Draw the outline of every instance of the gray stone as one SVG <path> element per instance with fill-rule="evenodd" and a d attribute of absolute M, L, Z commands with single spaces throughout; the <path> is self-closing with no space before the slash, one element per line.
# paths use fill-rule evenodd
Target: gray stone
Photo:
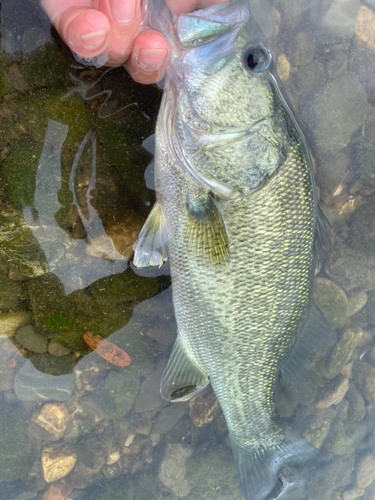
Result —
<path fill-rule="evenodd" d="M 26 360 L 26 361 L 15 377 L 14 384 L 14 389 L 18 399 L 25 401 L 32 401 L 47 400 L 51 399 L 57 401 L 64 401 L 69 398 L 73 391 L 75 378 L 73 374 L 55 376 L 43 373 L 36 369 L 30 360 Z"/>
<path fill-rule="evenodd" d="M 26 312 L 10 312 L 8 313 L 2 313 L 0 316 L 0 336 L 13 337 L 15 334 L 17 329 L 23 325 L 30 323 L 31 318 L 30 314 Z"/>
<path fill-rule="evenodd" d="M 131 410 L 140 384 L 139 377 L 128 372 L 124 371 L 123 373 L 110 372 L 107 377 L 103 386 L 93 393 L 92 399 L 104 413 L 113 418 L 119 418 L 123 416 Z"/>
<path fill-rule="evenodd" d="M 338 342 L 331 353 L 327 362 L 325 370 L 325 377 L 329 379 L 335 378 L 342 370 L 345 365 L 349 360 L 353 351 L 356 346 L 362 335 L 362 329 L 347 329 L 344 333 L 340 338 Z"/>
<path fill-rule="evenodd" d="M 177 404 L 173 403 L 165 408 L 161 410 L 152 428 L 152 434 L 164 434 L 169 432 L 186 413 L 188 409 L 188 403 L 181 403 Z"/>
<path fill-rule="evenodd" d="M 317 178 L 320 187 L 332 192 L 342 181 L 347 172 L 350 161 L 349 153 L 349 149 L 343 149 L 334 153 L 328 153 L 320 157 L 317 167 Z"/>
<path fill-rule="evenodd" d="M 93 433 L 80 439 L 74 448 L 79 460 L 85 465 L 91 469 L 97 470 L 102 468 L 106 463 L 108 455 L 112 446 L 112 442 L 105 436 Z"/>
<path fill-rule="evenodd" d="M 160 469 L 158 477 L 162 484 L 171 491 L 178 497 L 183 497 L 190 493 L 191 488 L 186 478 L 186 461 L 191 455 L 193 451 L 190 446 L 185 446 L 179 443 L 168 443 L 165 454 L 160 466 Z"/>
<path fill-rule="evenodd" d="M 361 291 L 356 293 L 351 294 L 348 298 L 348 316 L 351 317 L 358 313 L 365 306 L 367 302 L 367 294 L 365 291 Z"/>
<path fill-rule="evenodd" d="M 157 411 L 165 407 L 168 403 L 161 397 L 160 392 L 160 382 L 162 374 L 166 365 L 166 360 L 161 360 L 152 374 L 143 381 L 135 402 L 135 410 L 138 412 L 153 411 Z"/>
<path fill-rule="evenodd" d="M 349 386 L 349 379 L 344 377 L 340 375 L 335 380 L 329 381 L 318 391 L 318 395 L 315 407 L 319 409 L 324 409 L 329 407 L 332 405 L 337 405 L 343 398 L 348 390 Z"/>
<path fill-rule="evenodd" d="M 344 52 L 340 51 L 335 51 L 332 57 L 327 64 L 326 70 L 328 77 L 333 79 L 336 78 L 342 74 L 347 71 L 348 60 L 347 56 Z"/>
<path fill-rule="evenodd" d="M 329 432 L 331 427 L 332 421 L 336 418 L 337 413 L 334 409 L 330 408 L 319 410 L 315 410 L 309 427 L 302 435 L 312 444 L 317 448 L 321 447 Z"/>
<path fill-rule="evenodd" d="M 316 61 L 314 61 L 307 66 L 303 66 L 299 67 L 298 72 L 294 76 L 298 90 L 298 93 L 300 97 L 302 107 L 306 95 L 311 91 L 313 87 L 318 86 L 324 86 L 326 79 L 326 77 L 323 64 Z"/>
<path fill-rule="evenodd" d="M 333 247 L 328 257 L 325 269 L 327 275 L 339 286 L 348 292 L 356 288 L 360 288 L 364 290 L 370 290 L 375 288 L 375 258 L 364 253 L 351 249 L 343 243 L 338 241 Z"/>
<path fill-rule="evenodd" d="M 375 479 L 375 460 L 372 455 L 368 455 L 362 459 L 358 465 L 356 479 L 358 488 L 367 488 Z"/>
<path fill-rule="evenodd" d="M 358 387 L 366 400 L 371 404 L 375 404 L 375 369 L 369 364 L 363 361 L 355 361 L 353 364 L 352 373 Z"/>
<path fill-rule="evenodd" d="M 47 345 L 48 341 L 47 338 L 34 332 L 34 328 L 30 325 L 26 326 L 23 326 L 17 330 L 15 337 L 16 340 L 20 345 L 29 350 L 36 353 L 43 353 L 47 352 Z"/>
<path fill-rule="evenodd" d="M 324 474 L 318 476 L 309 487 L 309 500 L 332 500 L 332 496 L 335 490 L 343 488 L 350 483 L 350 478 L 354 462 L 354 455 L 342 455 L 344 456 L 332 457 L 331 460 L 331 468 Z"/>
<path fill-rule="evenodd" d="M 69 348 L 63 345 L 59 342 L 54 341 L 50 341 L 48 344 L 48 353 L 54 356 L 58 357 L 66 355 L 70 352 Z"/>
<path fill-rule="evenodd" d="M 326 86 L 320 88 L 300 103 L 302 117 L 307 130 L 312 136 L 317 149 L 320 154 L 339 151 L 348 145 L 354 132 L 363 125 L 366 116 L 367 108 L 367 98 L 365 90 L 354 73 L 346 72 L 341 78 L 328 83 Z"/>
<path fill-rule="evenodd" d="M 352 225 L 351 242 L 354 249 L 372 256 L 375 256 L 375 238 L 374 234 L 375 228 L 375 196 L 373 195 L 366 199 L 365 203 L 356 211 L 352 219 Z"/>
<path fill-rule="evenodd" d="M 293 39 L 287 54 L 291 63 L 295 66 L 306 66 L 312 63 L 315 53 L 315 42 L 307 33 L 303 32 L 299 32 Z"/>
<path fill-rule="evenodd" d="M 293 28 L 299 24 L 305 11 L 309 8 L 310 0 L 279 0 L 279 3 L 283 9 L 288 18 L 289 22 Z"/>

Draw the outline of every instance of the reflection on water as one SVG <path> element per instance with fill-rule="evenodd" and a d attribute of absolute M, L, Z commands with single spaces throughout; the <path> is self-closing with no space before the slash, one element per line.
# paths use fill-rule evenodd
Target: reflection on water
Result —
<path fill-rule="evenodd" d="M 1 2 L 0 115 L 0 458 L 1 500 L 54 499 L 146 500 L 183 497 L 189 500 L 241 499 L 224 418 L 210 389 L 188 403 L 168 404 L 159 397 L 159 382 L 176 333 L 167 265 L 159 270 L 134 271 L 130 258 L 133 244 L 154 200 L 151 156 L 153 131 L 161 93 L 155 86 L 143 87 L 132 82 L 121 68 L 109 71 L 79 66 L 57 39 L 35 2 Z M 298 500 L 375 499 L 374 417 L 375 389 L 375 298 L 375 202 L 374 137 L 375 115 L 375 3 L 371 0 L 254 0 L 254 12 L 273 45 L 277 67 L 312 147 L 321 206 L 331 223 L 332 248 L 314 282 L 314 298 L 337 333 L 315 353 L 305 379 L 295 388 L 279 380 L 276 405 L 279 416 L 330 458 L 331 470 L 314 480 L 305 493 L 298 492 Z M 113 353 L 119 348 L 131 357 L 130 366 L 118 367 L 99 355 L 106 349 Z M 93 353 L 82 336 L 89 330 L 109 341 Z"/>

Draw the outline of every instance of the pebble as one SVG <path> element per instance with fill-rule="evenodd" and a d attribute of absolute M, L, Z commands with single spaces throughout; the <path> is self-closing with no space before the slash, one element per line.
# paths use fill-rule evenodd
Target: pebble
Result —
<path fill-rule="evenodd" d="M 347 71 L 347 67 L 348 61 L 347 55 L 341 51 L 336 51 L 332 57 L 327 64 L 326 69 L 327 76 L 332 79 L 336 78 L 342 74 Z"/>
<path fill-rule="evenodd" d="M 36 353 L 43 353 L 47 352 L 47 345 L 48 341 L 46 337 L 43 336 L 36 333 L 31 325 L 21 327 L 17 330 L 15 335 L 15 339 L 20 345 L 29 350 Z"/>
<path fill-rule="evenodd" d="M 363 361 L 355 361 L 353 364 L 353 376 L 358 386 L 366 400 L 371 404 L 375 404 L 375 369 L 369 364 Z"/>
<path fill-rule="evenodd" d="M 320 392 L 318 395 L 318 399 L 315 405 L 316 408 L 320 409 L 324 409 L 337 404 L 342 400 L 349 388 L 349 379 L 344 377 L 340 375 L 336 380 L 328 382 Z"/>
<path fill-rule="evenodd" d="M 314 281 L 313 292 L 314 300 L 326 319 L 332 326 L 334 328 L 342 327 L 346 322 L 348 315 L 348 300 L 344 291 L 332 281 L 326 278 L 316 278 Z"/>
<path fill-rule="evenodd" d="M 291 64 L 295 66 L 305 66 L 309 65 L 313 61 L 315 53 L 315 42 L 307 33 L 303 32 L 299 32 L 293 39 L 288 53 Z"/>
<path fill-rule="evenodd" d="M 302 434 L 305 439 L 318 449 L 321 447 L 330 430 L 332 422 L 335 418 L 337 414 L 337 412 L 331 408 L 326 408 L 314 412 L 309 428 Z"/>
<path fill-rule="evenodd" d="M 364 489 L 359 488 L 356 488 L 345 491 L 343 494 L 343 500 L 353 500 L 356 498 L 362 497 L 364 495 L 365 491 Z"/>
<path fill-rule="evenodd" d="M 281 53 L 278 57 L 277 62 L 277 72 L 282 82 L 287 82 L 289 78 L 291 66 L 289 61 L 286 55 Z"/>
<path fill-rule="evenodd" d="M 49 432 L 49 433 L 58 438 L 62 437 L 67 427 L 68 422 L 70 418 L 70 415 L 66 407 L 62 404 L 53 404 L 47 403 L 39 410 L 35 412 L 32 416 L 32 421 Z"/>
<path fill-rule="evenodd" d="M 69 354 L 70 350 L 65 346 L 59 342 L 55 341 L 50 341 L 48 344 L 48 353 L 54 356 L 58 357 L 63 356 Z"/>
<path fill-rule="evenodd" d="M 188 408 L 188 403 L 183 402 L 176 404 L 174 403 L 169 405 L 161 410 L 152 428 L 152 435 L 159 435 L 167 433 L 172 430 L 179 420 L 185 415 Z"/>
<path fill-rule="evenodd" d="M 367 488 L 375 479 L 375 460 L 372 455 L 368 455 L 362 459 L 358 465 L 356 477 L 357 486 L 360 488 Z"/>
<path fill-rule="evenodd" d="M 375 14 L 369 9 L 365 6 L 361 6 L 358 13 L 357 20 L 355 27 L 355 33 L 358 43 L 364 44 L 367 47 L 374 51 L 375 51 Z"/>
<path fill-rule="evenodd" d="M 70 485 L 66 484 L 52 484 L 48 489 L 42 496 L 42 500 L 66 500 L 69 496 L 73 489 Z"/>
<path fill-rule="evenodd" d="M 331 353 L 326 365 L 325 372 L 325 377 L 329 379 L 335 378 L 342 370 L 346 364 L 349 360 L 353 351 L 356 346 L 362 335 L 362 330 L 358 328 L 359 329 L 350 329 L 346 330 L 340 338 L 338 342 Z"/>
<path fill-rule="evenodd" d="M 189 446 L 185 446 L 179 443 L 168 443 L 164 457 L 161 464 L 158 477 L 162 484 L 178 497 L 183 497 L 189 494 L 191 489 L 187 480 L 186 479 L 186 460 L 192 455 L 193 449 Z"/>
<path fill-rule="evenodd" d="M 18 328 L 29 323 L 31 319 L 30 313 L 24 312 L 13 312 L 11 313 L 0 313 L 0 333 L 1 331 L 0 337 L 2 336 L 13 337 L 15 334 Z"/>
<path fill-rule="evenodd" d="M 47 447 L 42 452 L 42 463 L 43 473 L 45 481 L 49 483 L 57 481 L 62 478 L 69 474 L 72 470 L 77 460 L 76 454 L 71 452 L 67 450 L 57 449 L 51 447 Z"/>
<path fill-rule="evenodd" d="M 111 465 L 117 462 L 120 458 L 120 453 L 119 451 L 115 451 L 111 453 L 108 456 L 106 463 L 107 465 Z"/>

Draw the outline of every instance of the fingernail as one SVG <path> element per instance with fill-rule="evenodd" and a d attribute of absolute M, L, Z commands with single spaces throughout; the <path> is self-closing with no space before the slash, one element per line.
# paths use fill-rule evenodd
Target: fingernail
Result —
<path fill-rule="evenodd" d="M 141 49 L 136 59 L 138 65 L 142 70 L 150 72 L 157 70 L 162 66 L 166 59 L 167 55 L 167 49 Z"/>
<path fill-rule="evenodd" d="M 92 32 L 85 35 L 81 35 L 81 37 L 82 43 L 85 49 L 89 50 L 93 50 L 98 48 L 102 45 L 106 39 L 107 35 L 107 31 L 105 30 L 99 30 L 101 31 Z"/>
<path fill-rule="evenodd" d="M 127 23 L 133 20 L 135 15 L 136 5 L 135 0 L 112 0 L 111 5 L 111 11 L 113 16 L 116 21 L 123 23 Z"/>

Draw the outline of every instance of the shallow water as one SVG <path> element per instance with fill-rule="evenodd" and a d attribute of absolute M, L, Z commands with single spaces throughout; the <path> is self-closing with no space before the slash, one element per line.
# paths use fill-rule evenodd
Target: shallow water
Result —
<path fill-rule="evenodd" d="M 56 499 L 147 500 L 184 497 L 188 500 L 241 499 L 223 415 L 210 389 L 188 403 L 168 404 L 159 396 L 159 381 L 175 337 L 176 327 L 173 312 L 168 264 L 159 269 L 135 271 L 131 261 L 132 247 L 154 201 L 152 173 L 153 132 L 161 96 L 160 88 L 135 84 L 122 68 L 107 70 L 80 66 L 59 39 L 35 1 L 1 1 L 0 118 L 0 500 Z M 320 449 L 331 460 L 331 470 L 312 481 L 307 490 L 291 492 L 287 499 L 326 500 L 375 499 L 374 416 L 375 392 L 375 169 L 373 165 L 375 113 L 375 2 L 354 0 L 255 0 L 253 12 L 272 45 L 279 72 L 311 146 L 321 207 L 331 224 L 332 247 L 315 279 L 314 298 L 337 334 L 315 353 L 303 382 L 294 388 L 280 380 L 275 404 L 282 419 Z M 107 339 L 94 353 L 95 334 Z"/>

